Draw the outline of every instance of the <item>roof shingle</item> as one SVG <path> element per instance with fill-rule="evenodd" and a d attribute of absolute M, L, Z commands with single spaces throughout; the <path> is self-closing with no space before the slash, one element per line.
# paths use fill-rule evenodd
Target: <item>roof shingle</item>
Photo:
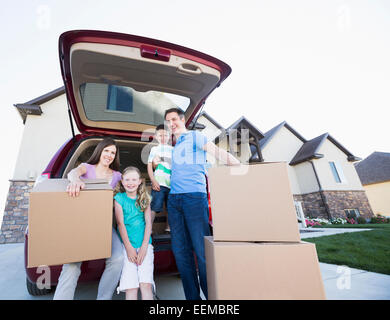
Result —
<path fill-rule="evenodd" d="M 356 170 L 363 185 L 377 183 L 381 182 L 390 181 L 390 153 L 380 152 L 374 152 L 366 158 L 355 165 Z"/>

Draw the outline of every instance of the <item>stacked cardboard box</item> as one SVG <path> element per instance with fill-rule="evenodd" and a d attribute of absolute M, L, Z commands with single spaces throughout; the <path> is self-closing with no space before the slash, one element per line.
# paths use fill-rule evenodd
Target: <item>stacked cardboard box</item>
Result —
<path fill-rule="evenodd" d="M 209 169 L 209 184 L 213 222 L 213 237 L 205 237 L 205 244 L 208 290 L 208 298 L 211 300 L 228 299 L 326 299 L 316 251 L 314 244 L 302 242 L 300 238 L 296 214 L 287 171 L 287 163 L 278 163 L 264 163 L 234 167 L 217 167 Z"/>

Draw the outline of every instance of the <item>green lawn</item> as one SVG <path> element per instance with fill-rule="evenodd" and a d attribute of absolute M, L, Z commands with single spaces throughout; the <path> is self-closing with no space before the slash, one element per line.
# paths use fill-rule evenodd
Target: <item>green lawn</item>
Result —
<path fill-rule="evenodd" d="M 390 224 L 363 224 L 361 225 L 333 225 L 327 227 L 348 228 L 370 228 L 375 230 L 340 234 L 315 238 L 302 239 L 308 242 L 315 243 L 320 262 L 342 265 L 346 265 L 350 267 L 379 273 L 390 274 Z"/>

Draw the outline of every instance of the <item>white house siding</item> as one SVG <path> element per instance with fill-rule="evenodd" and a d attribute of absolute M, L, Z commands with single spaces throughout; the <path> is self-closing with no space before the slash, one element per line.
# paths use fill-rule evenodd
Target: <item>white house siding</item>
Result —
<path fill-rule="evenodd" d="M 42 113 L 40 116 L 36 115 L 28 115 L 25 124 L 22 138 L 13 176 L 13 180 L 35 180 L 38 175 L 44 170 L 53 156 L 63 144 L 72 136 L 67 107 L 66 96 L 63 94 L 41 105 Z M 74 126 L 76 134 L 79 133 L 76 126 Z"/>
<path fill-rule="evenodd" d="M 303 144 L 303 142 L 299 139 L 289 130 L 285 127 L 282 127 L 271 139 L 262 150 L 263 157 L 265 162 L 274 161 L 286 161 L 288 164 Z M 300 194 L 302 193 L 295 169 L 293 166 L 288 166 L 288 171 L 292 192 L 294 194 Z"/>
<path fill-rule="evenodd" d="M 319 188 L 317 180 L 314 173 L 312 165 L 308 162 L 304 162 L 293 166 L 293 167 L 297 177 L 298 183 L 300 187 L 301 194 L 306 194 L 319 191 Z"/>
<path fill-rule="evenodd" d="M 11 181 L 6 203 L 0 234 L 0 244 L 5 243 L 14 243 L 23 242 L 28 219 L 29 193 L 33 186 L 35 180 L 42 172 L 46 167 L 53 156 L 57 152 L 61 145 L 67 141 L 72 136 L 67 107 L 66 96 L 63 94 L 53 99 L 40 105 L 43 113 L 40 116 L 36 115 L 28 115 L 25 124 L 17 158 L 14 173 Z M 75 126 L 75 134 L 79 133 Z M 20 125 L 23 125 L 21 120 Z"/>
<path fill-rule="evenodd" d="M 324 155 L 324 157 L 313 161 L 322 186 L 323 190 L 343 190 L 341 191 L 356 190 L 363 191 L 364 189 L 361 183 L 358 175 L 354 166 L 352 162 L 348 162 L 347 155 L 343 152 L 335 145 L 330 141 L 326 139 L 317 152 Z M 345 179 L 346 180 L 339 183 L 337 183 L 332 172 L 329 162 L 337 162 L 341 166 Z"/>
<path fill-rule="evenodd" d="M 197 124 L 198 123 L 205 125 L 205 127 L 202 131 L 202 133 L 206 135 L 208 138 L 208 139 L 212 141 L 213 140 L 222 133 L 222 131 L 204 116 L 202 116 L 197 120 Z"/>

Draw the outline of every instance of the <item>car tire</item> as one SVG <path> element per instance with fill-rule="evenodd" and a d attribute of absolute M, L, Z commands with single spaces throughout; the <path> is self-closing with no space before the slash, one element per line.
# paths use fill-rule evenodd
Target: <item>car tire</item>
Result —
<path fill-rule="evenodd" d="M 48 294 L 52 292 L 53 290 L 53 288 L 47 289 L 39 289 L 36 283 L 31 282 L 26 276 L 26 285 L 28 293 L 33 296 L 40 296 Z"/>

